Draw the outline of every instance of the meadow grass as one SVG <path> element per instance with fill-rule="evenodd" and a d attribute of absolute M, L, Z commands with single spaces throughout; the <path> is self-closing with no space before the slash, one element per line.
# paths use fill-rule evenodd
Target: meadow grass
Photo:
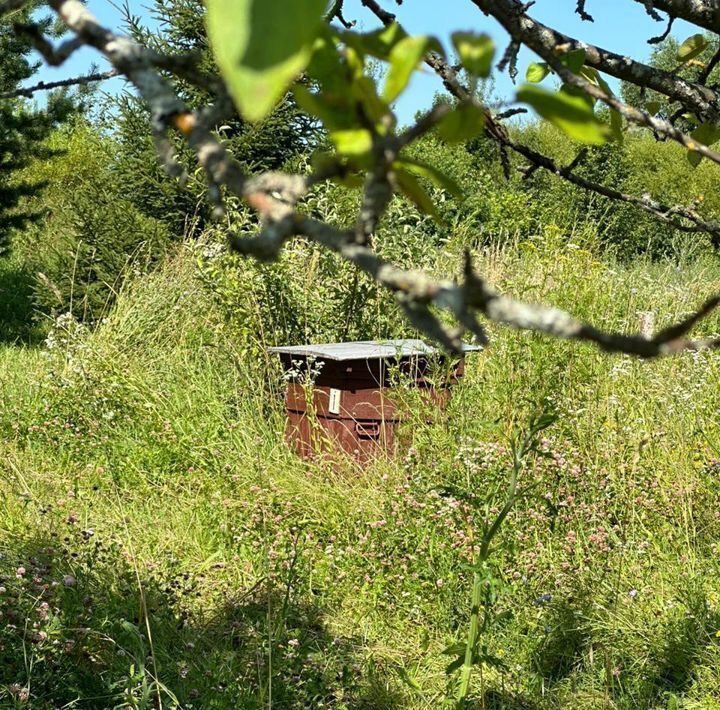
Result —
<path fill-rule="evenodd" d="M 453 699 L 459 678 L 444 669 L 453 658 L 441 651 L 465 639 L 478 530 L 499 508 L 510 467 L 508 437 L 540 409 L 558 415 L 522 476 L 535 492 L 518 503 L 502 530 L 490 564 L 498 581 L 497 618 L 481 642 L 495 661 L 474 674 L 470 706 L 517 708 L 720 708 L 720 602 L 718 548 L 720 513 L 719 360 L 711 351 L 648 362 L 601 353 L 589 346 L 491 327 L 492 347 L 467 360 L 467 373 L 444 414 L 409 404 L 401 453 L 362 466 L 338 457 L 308 463 L 295 457 L 283 443 L 282 383 L 259 322 L 240 338 L 197 273 L 196 256 L 187 249 L 155 273 L 126 287 L 109 316 L 91 330 L 60 318 L 44 347 L 0 346 L 0 707 L 436 708 Z M 479 268 L 504 290 L 527 299 L 551 302 L 609 329 L 661 329 L 720 289 L 720 262 L 713 257 L 622 265 L 578 245 L 546 238 L 477 254 Z M 437 267 L 446 271 L 459 261 L 450 247 Z M 698 329 L 707 334 L 720 331 L 717 317 Z"/>

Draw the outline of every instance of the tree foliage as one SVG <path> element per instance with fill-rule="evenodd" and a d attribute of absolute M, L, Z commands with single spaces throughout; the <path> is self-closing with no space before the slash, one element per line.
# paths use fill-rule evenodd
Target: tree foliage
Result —
<path fill-rule="evenodd" d="M 217 199 L 213 191 L 209 195 L 207 180 L 193 167 L 194 155 L 177 140 L 178 158 L 185 168 L 189 179 L 183 184 L 166 173 L 157 160 L 152 128 L 152 117 L 146 103 L 133 94 L 125 93 L 117 99 L 118 118 L 113 118 L 109 127 L 120 140 L 114 169 L 136 208 L 149 217 L 164 221 L 176 237 L 199 232 L 209 219 Z M 236 111 L 230 109 L 215 121 L 213 129 L 244 169 L 251 172 L 281 169 L 286 162 L 305 152 L 318 139 L 318 124 L 299 111 L 291 95 L 284 95 L 273 107 L 273 111 L 257 124 L 241 119 Z M 205 8 L 201 0 L 155 0 L 150 10 L 156 28 L 148 30 L 141 18 L 127 14 L 126 20 L 130 34 L 145 45 L 169 57 L 192 56 L 198 69 L 214 77 L 218 73 L 208 44 L 204 18 Z M 179 79 L 177 93 L 190 108 L 198 109 L 214 101 L 213 86 Z"/>
<path fill-rule="evenodd" d="M 18 172 L 36 158 L 46 159 L 54 155 L 43 143 L 44 139 L 75 110 L 76 104 L 65 91 L 50 93 L 45 107 L 39 108 L 23 98 L 17 97 L 0 99 L 0 254 L 7 250 L 13 231 L 38 218 L 39 214 L 23 208 L 22 199 L 38 193 L 44 186 L 42 182 L 25 181 L 18 179 Z M 33 45 L 28 36 L 17 32 L 14 25 L 0 17 L 0 95 L 14 92 L 36 73 L 39 63 L 32 60 L 29 55 Z M 32 16 L 32 8 L 25 8 L 13 17 L 14 22 L 29 22 Z M 54 33 L 51 18 L 39 21 L 40 28 L 45 32 Z"/>

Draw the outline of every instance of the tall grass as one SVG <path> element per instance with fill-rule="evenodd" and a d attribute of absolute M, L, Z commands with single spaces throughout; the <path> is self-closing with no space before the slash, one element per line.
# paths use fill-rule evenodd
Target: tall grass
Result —
<path fill-rule="evenodd" d="M 479 530 L 500 508 L 510 462 L 509 435 L 541 407 L 559 416 L 540 443 L 538 459 L 522 474 L 538 493 L 515 505 L 498 537 L 491 574 L 501 582 L 495 603 L 503 619 L 482 638 L 488 654 L 503 662 L 487 666 L 469 697 L 478 707 L 711 708 L 720 704 L 720 602 L 718 568 L 720 441 L 717 355 L 699 352 L 652 363 L 602 354 L 590 347 L 492 327 L 492 348 L 468 358 L 467 372 L 446 413 L 418 411 L 403 430 L 404 452 L 363 466 L 338 458 L 304 463 L 283 444 L 282 379 L 264 349 L 284 336 L 264 324 L 264 308 L 281 308 L 255 279 L 232 278 L 224 295 L 210 288 L 196 250 L 187 249 L 157 272 L 125 287 L 109 317 L 90 330 L 63 319 L 52 329 L 49 349 L 0 348 L 0 705 L 35 707 L 236 707 L 435 708 L 457 694 L 458 677 L 444 671 L 451 659 L 441 651 L 464 640 Z M 602 326 L 623 331 L 660 327 L 688 312 L 720 286 L 720 265 L 714 257 L 625 265 L 601 258 L 585 242 L 556 239 L 551 233 L 477 254 L 478 266 L 506 292 L 563 306 Z M 311 301 L 323 286 L 301 265 L 316 258 L 309 247 L 298 247 L 277 273 Z M 464 235 L 448 243 L 435 265 L 446 272 L 458 265 Z M 292 312 L 309 334 L 314 314 Z M 700 326 L 707 333 L 720 330 L 717 318 Z M 364 320 L 364 336 L 382 335 Z M 342 313 L 327 321 L 343 328 Z"/>

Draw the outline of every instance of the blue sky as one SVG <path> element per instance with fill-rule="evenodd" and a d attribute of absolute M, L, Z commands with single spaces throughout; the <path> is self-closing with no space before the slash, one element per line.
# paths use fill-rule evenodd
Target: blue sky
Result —
<path fill-rule="evenodd" d="M 587 0 L 586 10 L 595 17 L 595 23 L 583 22 L 575 12 L 576 0 L 538 0 L 529 12 L 533 17 L 567 34 L 622 54 L 629 54 L 638 59 L 648 58 L 652 48 L 645 40 L 662 32 L 666 26 L 649 18 L 640 3 L 629 0 Z M 486 17 L 468 0 L 407 0 L 399 7 L 391 0 L 381 0 L 382 4 L 395 14 L 409 32 L 435 35 L 449 48 L 449 35 L 456 30 L 470 30 L 487 32 L 495 39 L 500 55 L 507 43 L 507 35 L 495 21 Z M 439 80 L 428 71 L 416 74 L 406 92 L 399 100 L 396 108 L 401 123 L 409 123 L 416 111 L 429 107 L 434 93 L 442 88 Z M 39 78 L 48 81 L 83 73 L 93 61 L 102 69 L 108 67 L 95 51 L 81 50 L 61 68 L 43 68 Z M 370 30 L 378 27 L 378 20 L 357 0 L 345 0 L 345 17 L 357 21 L 357 30 Z M 116 5 L 108 0 L 88 0 L 88 6 L 107 27 L 118 28 L 121 22 L 121 14 Z M 496 74 L 495 94 L 508 100 L 514 95 L 514 88 L 507 74 Z M 149 0 L 128 0 L 131 12 L 149 18 Z M 683 38 L 697 31 L 684 22 L 675 22 L 673 35 Z M 518 64 L 520 82 L 528 63 L 535 61 L 531 52 L 522 50 Z M 119 79 L 104 83 L 104 90 L 111 92 L 121 91 L 123 84 Z"/>

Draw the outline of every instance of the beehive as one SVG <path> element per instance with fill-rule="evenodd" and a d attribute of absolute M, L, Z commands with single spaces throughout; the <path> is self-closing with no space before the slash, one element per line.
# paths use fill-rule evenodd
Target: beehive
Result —
<path fill-rule="evenodd" d="M 394 452 L 397 436 L 397 428 L 403 418 L 403 414 L 388 394 L 396 379 L 390 375 L 400 373 L 404 383 L 421 389 L 424 396 L 437 407 L 444 408 L 450 395 L 450 388 L 464 373 L 464 356 L 449 363 L 441 352 L 420 340 L 403 339 L 383 341 L 367 341 L 275 347 L 269 350 L 279 355 L 288 381 L 285 397 L 287 415 L 286 440 L 302 456 L 307 457 L 324 450 L 341 449 L 361 460 L 386 452 Z M 446 372 L 439 385 L 428 377 L 429 373 L 448 364 Z M 467 345 L 466 352 L 481 348 Z"/>

